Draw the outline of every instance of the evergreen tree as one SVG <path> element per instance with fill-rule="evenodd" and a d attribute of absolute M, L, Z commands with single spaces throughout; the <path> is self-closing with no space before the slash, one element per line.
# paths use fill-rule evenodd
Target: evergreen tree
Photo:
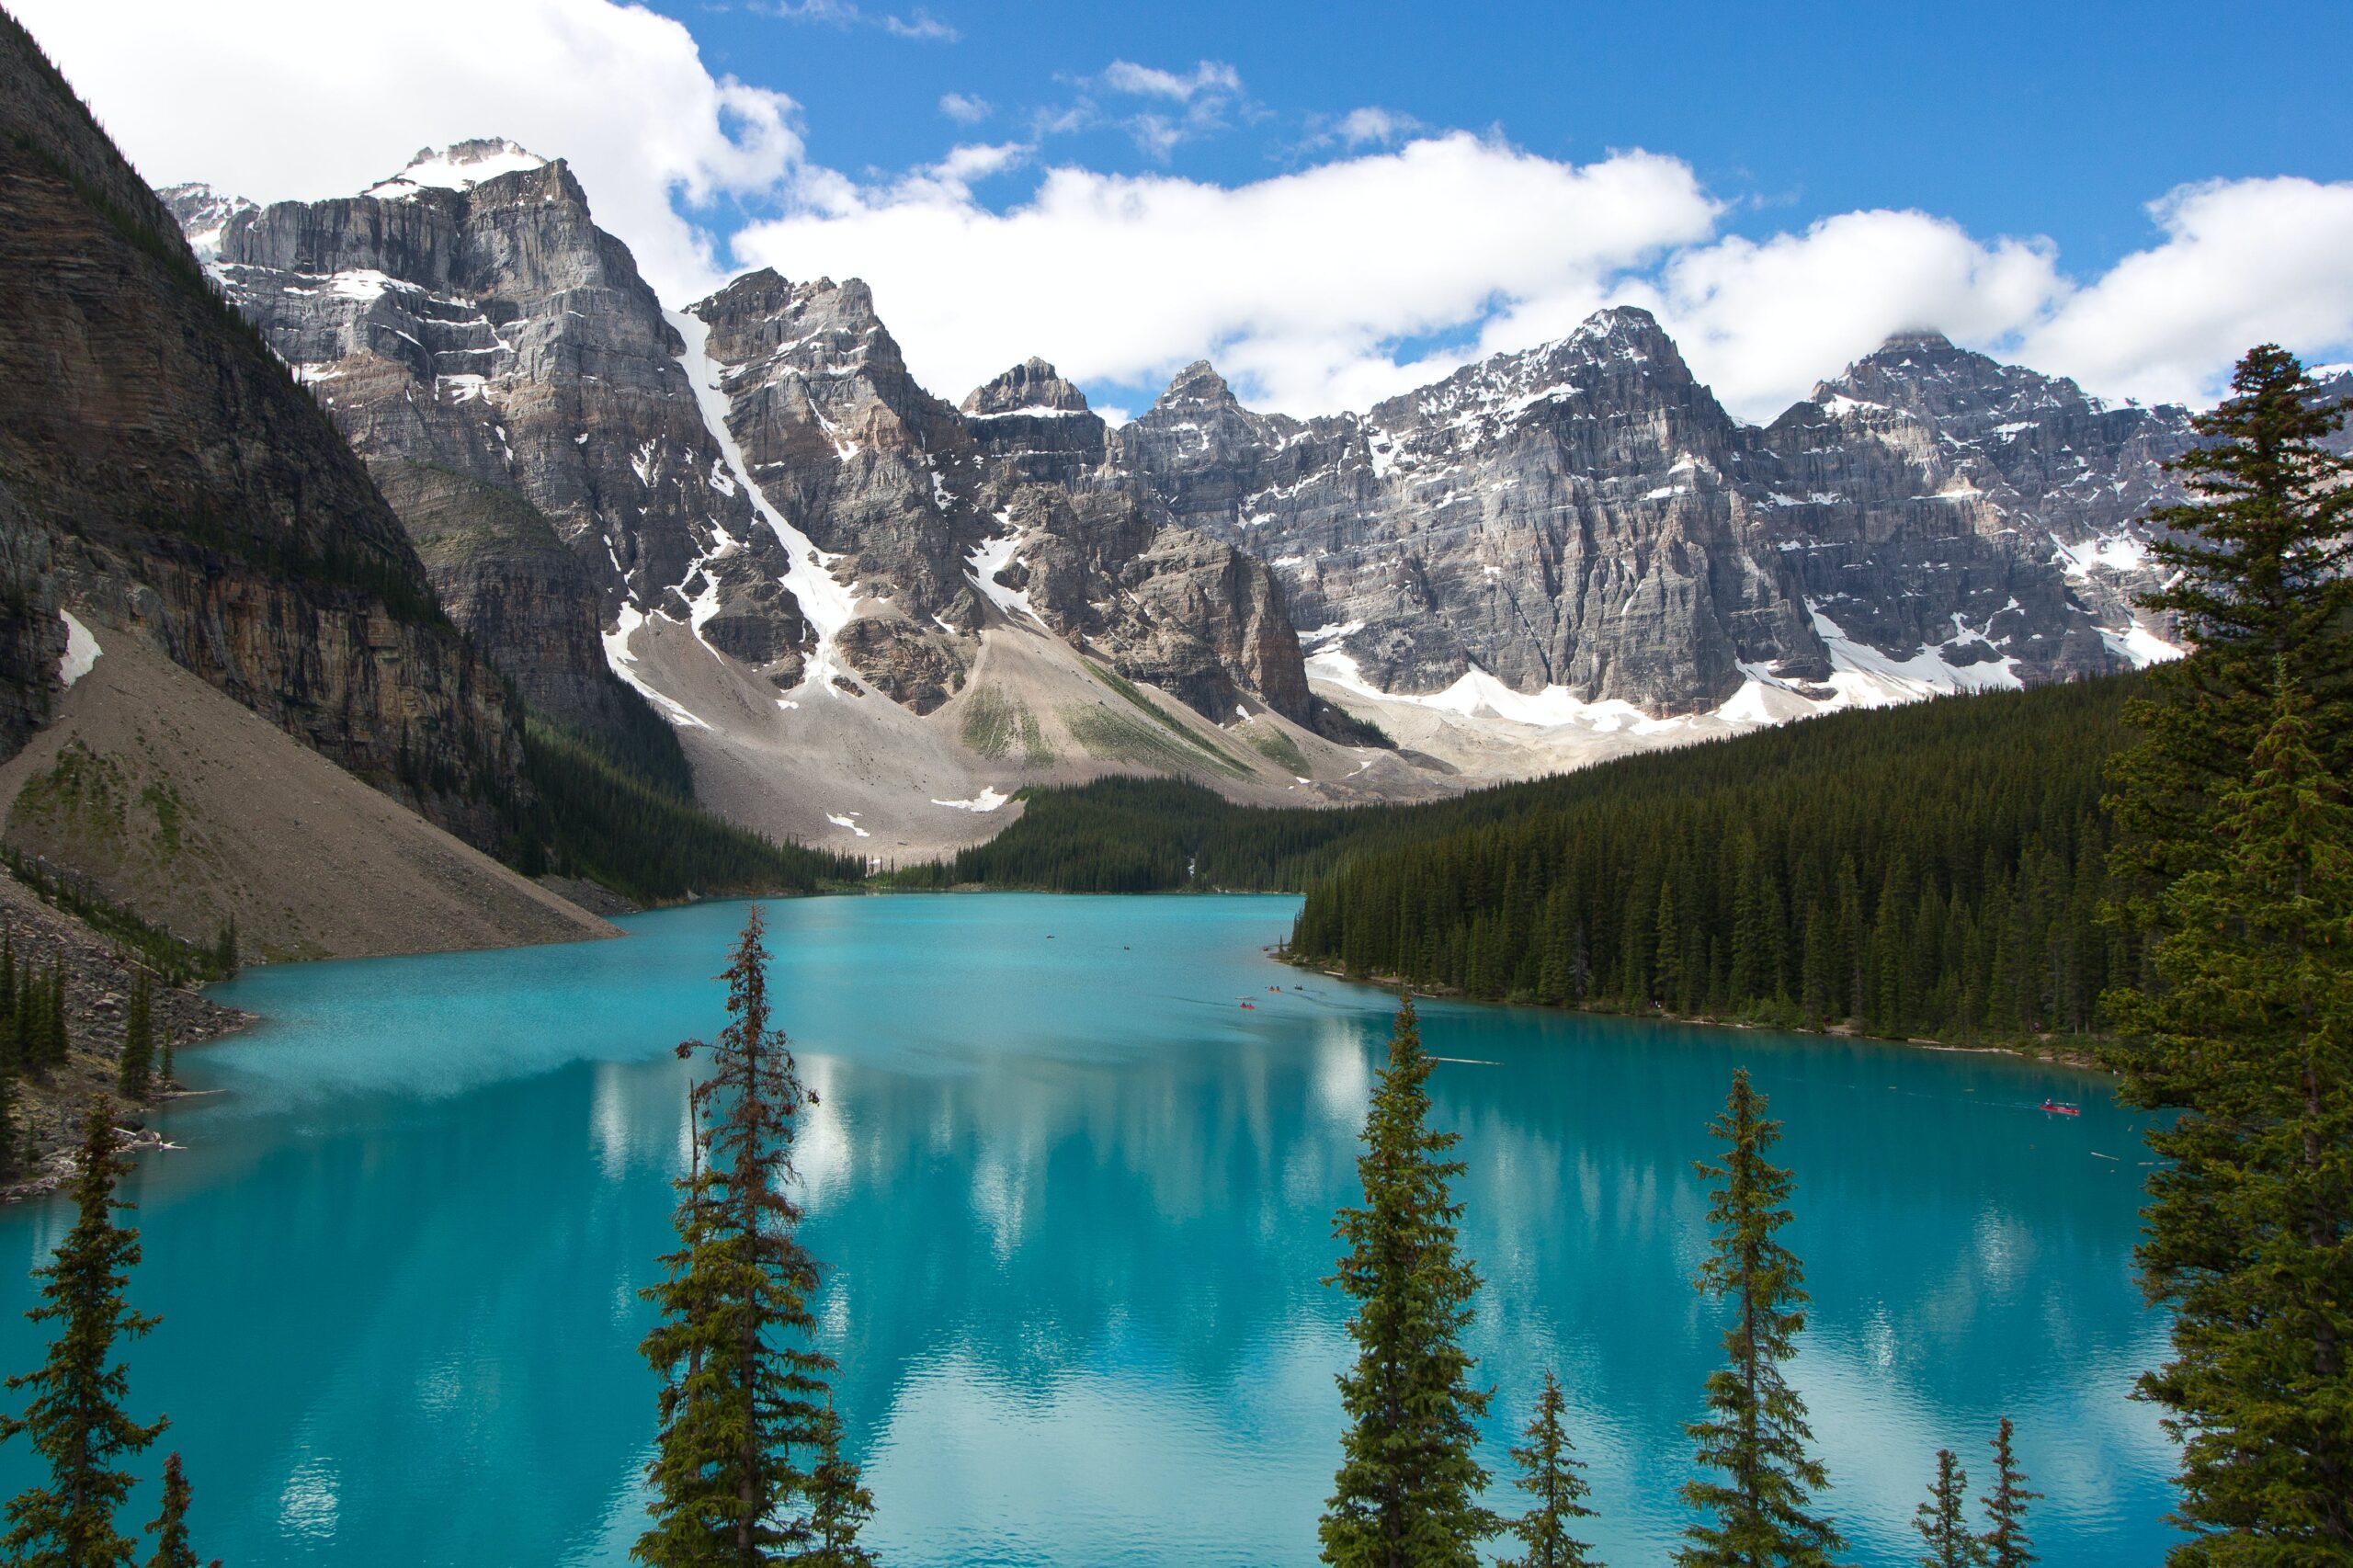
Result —
<path fill-rule="evenodd" d="M 197 1568 L 198 1561 L 188 1540 L 186 1517 L 192 1494 L 184 1472 L 180 1455 L 176 1451 L 168 1455 L 165 1464 L 161 1512 L 144 1529 L 157 1538 L 155 1547 L 145 1568 Z"/>
<path fill-rule="evenodd" d="M 1555 1374 L 1546 1369 L 1537 1410 L 1524 1433 L 1525 1444 L 1508 1450 L 1520 1470 L 1514 1485 L 1530 1495 L 1534 1505 L 1508 1528 L 1524 1548 L 1521 1556 L 1501 1562 L 1496 1568 L 1599 1568 L 1588 1544 L 1572 1538 L 1568 1533 L 1574 1519 L 1591 1517 L 1593 1510 L 1582 1502 L 1590 1490 L 1563 1425 L 1564 1397 Z"/>
<path fill-rule="evenodd" d="M 810 1476 L 812 1545 L 800 1560 L 814 1568 L 873 1568 L 873 1558 L 858 1540 L 858 1533 L 874 1513 L 871 1494 L 863 1485 L 857 1467 L 840 1454 L 840 1422 L 829 1403 L 825 1408 L 815 1445 L 817 1457 Z"/>
<path fill-rule="evenodd" d="M 143 969 L 136 976 L 126 1013 L 124 1040 L 119 1069 L 119 1091 L 133 1103 L 145 1101 L 152 1094 L 153 1084 L 153 1039 L 152 982 Z"/>
<path fill-rule="evenodd" d="M 2246 762 L 2270 719 L 2270 693 L 2278 665 L 2319 706 L 2325 762 L 2342 778 L 2353 761 L 2353 460 L 2330 451 L 2323 438 L 2343 427 L 2346 405 L 2325 406 L 2296 358 L 2268 344 L 2249 351 L 2235 369 L 2233 396 L 2192 422 L 2205 442 L 2168 466 L 2184 476 L 2194 500 L 2148 515 L 2160 530 L 2148 548 L 2167 585 L 2140 600 L 2144 608 L 2175 613 L 2196 649 L 2192 657 L 2151 671 L 2152 697 L 2129 705 L 2126 719 L 2143 737 L 2111 764 L 2122 866 L 2158 881 L 2206 861 L 2213 845 L 2206 825 L 2222 792 L 2245 778 Z"/>
<path fill-rule="evenodd" d="M 1460 1212 L 1449 1187 L 1464 1165 L 1443 1157 L 1460 1135 L 1429 1131 L 1427 1081 L 1434 1064 L 1422 1044 L 1412 998 L 1404 996 L 1366 1119 L 1358 1165 L 1364 1205 L 1340 1210 L 1334 1233 L 1347 1247 L 1331 1278 L 1356 1305 L 1348 1327 L 1358 1351 L 1356 1365 L 1337 1379 L 1348 1424 L 1335 1489 L 1319 1528 L 1323 1560 L 1340 1568 L 1474 1568 L 1478 1541 L 1495 1532 L 1497 1521 L 1477 1500 L 1489 1477 L 1475 1460 L 1476 1426 L 1492 1395 L 1468 1381 L 1476 1363 L 1461 1344 L 1475 1314 L 1476 1268 L 1456 1252 Z"/>
<path fill-rule="evenodd" d="M 13 1023 L 10 1055 L 17 1072 L 36 1072 L 43 1066 L 50 1031 L 44 1016 L 48 991 L 28 971 L 20 985 Z"/>
<path fill-rule="evenodd" d="M 714 1047 L 690 1040 L 678 1048 L 682 1058 L 707 1051 L 711 1071 L 689 1091 L 695 1131 L 695 1164 L 680 1182 L 676 1222 L 680 1246 L 662 1259 L 668 1278 L 644 1291 L 662 1314 L 640 1348 L 662 1377 L 656 1453 L 649 1467 L 654 1523 L 637 1540 L 632 1556 L 657 1568 L 725 1564 L 740 1568 L 801 1558 L 812 1547 L 813 1530 L 801 1506 L 812 1501 L 812 1477 L 793 1450 L 816 1449 L 824 1436 L 829 1358 L 806 1346 L 815 1324 L 808 1301 L 818 1283 L 819 1267 L 796 1238 L 801 1210 L 789 1196 L 795 1119 L 804 1094 L 784 1032 L 770 1028 L 761 908 L 753 906 L 727 971 L 729 1022 Z"/>
<path fill-rule="evenodd" d="M 2167 1409 L 2166 1427 L 2182 1442 L 2180 1522 L 2198 1533 L 2172 1553 L 2177 1563 L 2353 1563 L 2353 807 L 2318 756 L 2309 699 L 2283 678 L 2275 692 L 2273 722 L 2254 750 L 2247 781 L 2221 794 L 2211 854 L 2161 895 L 2152 989 L 2110 998 L 2134 1045 L 2120 1054 L 2122 1095 L 2136 1105 L 2183 1108 L 2145 1135 L 2164 1164 L 2150 1177 L 2145 1238 L 2137 1254 L 2146 1291 L 2172 1309 L 2174 1359 L 2142 1380 L 2141 1393 Z"/>
<path fill-rule="evenodd" d="M 1915 1526 L 1927 1546 L 1919 1568 L 1982 1568 L 1985 1562 L 1984 1543 L 1968 1529 L 1965 1521 L 1967 1476 L 1950 1449 L 1940 1449 L 1937 1455 L 1938 1470 L 1927 1500 L 1915 1509 Z"/>
<path fill-rule="evenodd" d="M 10 1528 L 0 1541 L 11 1562 L 32 1568 L 130 1568 L 134 1542 L 116 1530 L 114 1515 L 132 1486 L 132 1478 L 116 1466 L 151 1445 L 166 1422 L 140 1425 L 121 1410 L 129 1381 L 123 1366 L 108 1364 L 118 1340 L 142 1336 L 159 1321 L 125 1306 L 122 1293 L 140 1255 L 137 1230 L 114 1224 L 113 1211 L 132 1207 L 115 1198 L 116 1184 L 130 1164 L 117 1150 L 114 1129 L 103 1099 L 93 1099 L 85 1118 L 79 1168 L 72 1187 L 78 1217 L 49 1263 L 34 1271 L 43 1301 L 26 1314 L 31 1321 L 59 1325 L 40 1369 L 6 1379 L 7 1392 L 31 1391 L 23 1415 L 0 1417 L 0 1441 L 26 1434 L 48 1471 L 48 1484 L 22 1491 L 5 1506 Z"/>
<path fill-rule="evenodd" d="M 1824 1467 L 1807 1452 L 1812 1437 L 1802 1399 L 1781 1375 L 1805 1322 L 1802 1264 L 1777 1236 L 1793 1216 L 1786 1205 L 1794 1188 L 1791 1175 L 1766 1159 L 1779 1136 L 1779 1124 L 1762 1116 L 1767 1105 L 1743 1069 L 1735 1072 L 1726 1110 L 1711 1122 L 1711 1132 L 1726 1145 L 1722 1165 L 1698 1164 L 1699 1173 L 1719 1185 L 1709 1211 L 1715 1240 L 1695 1283 L 1705 1294 L 1734 1303 L 1734 1320 L 1722 1337 L 1728 1366 L 1711 1374 L 1706 1389 L 1711 1418 L 1686 1426 L 1698 1447 L 1697 1462 L 1723 1479 L 1694 1479 L 1682 1489 L 1687 1502 L 1711 1517 L 1689 1525 L 1677 1561 L 1687 1568 L 1825 1568 L 1844 1542 L 1829 1520 L 1808 1513 L 1812 1492 L 1827 1485 Z"/>
<path fill-rule="evenodd" d="M 70 1049 L 66 1015 L 66 985 L 63 961 L 61 958 L 52 960 L 48 999 L 44 1009 L 47 1031 L 43 1052 L 45 1060 L 50 1066 L 62 1066 L 69 1060 Z"/>
<path fill-rule="evenodd" d="M 2025 1525 L 2028 1504 L 2043 1494 L 2026 1488 L 2026 1477 L 2017 1467 L 2012 1449 L 2013 1424 L 2006 1415 L 2001 1419 L 1995 1437 L 1989 1442 L 1995 1451 L 1996 1468 L 1994 1490 L 1981 1499 L 1990 1528 L 1981 1538 L 1987 1568 L 2028 1568 L 2038 1560 Z"/>

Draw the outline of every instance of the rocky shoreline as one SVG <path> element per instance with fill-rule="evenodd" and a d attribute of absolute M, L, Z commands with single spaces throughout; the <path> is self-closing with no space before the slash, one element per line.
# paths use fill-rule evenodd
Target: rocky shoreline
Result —
<path fill-rule="evenodd" d="M 0 1188 L 0 1202 L 50 1192 L 72 1176 L 80 1120 L 92 1096 L 103 1096 L 116 1107 L 117 1125 L 129 1148 L 160 1147 L 163 1141 L 145 1122 L 152 1107 L 183 1096 L 176 1086 L 160 1082 L 153 1098 L 142 1105 L 122 1100 L 116 1088 L 128 1001 L 134 981 L 134 966 L 110 943 L 73 916 L 51 907 L 17 881 L 0 874 L 0 924 L 20 966 L 62 963 L 65 984 L 69 1055 L 64 1064 L 15 1077 L 13 1129 L 20 1153 L 17 1177 Z M 152 1012 L 159 1050 L 167 1040 L 175 1050 L 215 1040 L 256 1021 L 254 1015 L 213 1002 L 192 989 L 158 984 L 153 992 Z"/>

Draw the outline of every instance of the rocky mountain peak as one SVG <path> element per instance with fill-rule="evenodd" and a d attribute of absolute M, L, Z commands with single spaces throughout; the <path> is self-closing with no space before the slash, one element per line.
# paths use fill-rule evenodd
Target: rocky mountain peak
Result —
<path fill-rule="evenodd" d="M 1206 359 L 1193 361 L 1178 372 L 1154 404 L 1154 413 L 1191 405 L 1220 405 L 1240 407 L 1239 403 L 1229 384 Z"/>
<path fill-rule="evenodd" d="M 2092 400 L 2071 380 L 2049 377 L 2022 366 L 2006 365 L 1981 353 L 1958 347 L 1938 331 L 1911 331 L 1893 335 L 1880 347 L 1853 363 L 1838 376 L 1818 384 L 1809 401 L 1835 417 L 1884 418 L 1883 410 L 1921 419 L 2001 415 L 2015 420 L 2063 410 L 2079 414 L 2095 408 Z"/>
<path fill-rule="evenodd" d="M 1059 374 L 1051 364 L 1034 356 L 970 392 L 960 407 L 969 416 L 991 417 L 1013 414 L 1075 414 L 1087 412 L 1089 404 L 1080 389 Z"/>
<path fill-rule="evenodd" d="M 243 197 L 223 193 L 206 184 L 196 182 L 165 187 L 158 193 L 200 261 L 210 262 L 219 256 L 223 231 L 239 213 L 258 210 L 257 204 Z"/>
<path fill-rule="evenodd" d="M 364 192 L 369 196 L 386 199 L 408 199 L 429 189 L 465 191 L 500 176 L 546 167 L 549 162 L 505 138 L 483 138 L 459 142 L 443 148 L 422 147 L 404 169 Z"/>

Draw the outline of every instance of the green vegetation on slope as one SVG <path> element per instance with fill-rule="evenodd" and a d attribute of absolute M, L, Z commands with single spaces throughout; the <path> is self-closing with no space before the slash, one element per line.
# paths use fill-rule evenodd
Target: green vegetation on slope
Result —
<path fill-rule="evenodd" d="M 2132 681 L 2105 681 L 1831 717 L 1716 744 L 1614 764 L 1554 782 L 1533 810 L 1366 853 L 1311 890 L 1292 939 L 1298 956 L 1481 997 L 1814 1024 L 1849 1020 L 1871 1034 L 1971 1039 L 2090 1031 L 2102 989 L 2130 971 L 2129 935 L 2097 919 L 2110 889 L 2100 779 Z"/>
<path fill-rule="evenodd" d="M 522 812 L 520 867 L 529 876 L 549 871 L 585 878 L 641 902 L 662 902 L 699 895 L 815 891 L 825 884 L 859 881 L 865 870 L 859 859 L 782 844 L 728 824 L 616 765 L 597 748 L 568 732 L 533 719 L 525 732 L 524 774 L 539 798 Z"/>

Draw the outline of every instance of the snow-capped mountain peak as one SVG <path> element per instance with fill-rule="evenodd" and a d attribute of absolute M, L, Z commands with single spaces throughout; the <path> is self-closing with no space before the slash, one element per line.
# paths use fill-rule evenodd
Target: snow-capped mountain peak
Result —
<path fill-rule="evenodd" d="M 443 148 L 422 147 L 404 170 L 365 191 L 368 196 L 389 199 L 410 198 L 427 188 L 462 191 L 499 176 L 545 167 L 549 162 L 507 139 L 466 140 Z"/>

